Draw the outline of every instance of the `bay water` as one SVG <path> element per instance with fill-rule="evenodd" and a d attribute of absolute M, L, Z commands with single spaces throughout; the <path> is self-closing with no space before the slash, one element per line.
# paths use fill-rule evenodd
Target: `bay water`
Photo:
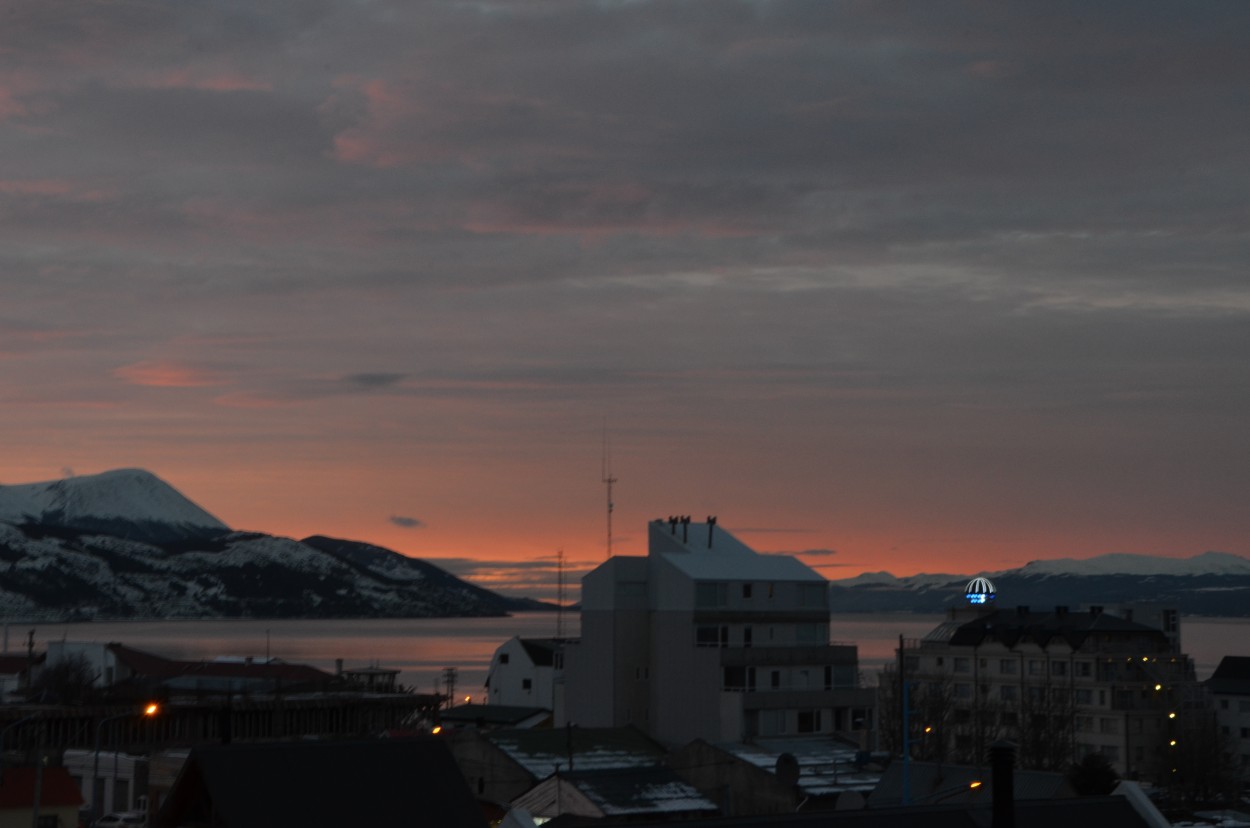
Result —
<path fill-rule="evenodd" d="M 210 660 L 217 658 L 272 657 L 333 671 L 340 658 L 345 668 L 376 666 L 400 670 L 399 683 L 418 692 L 441 692 L 445 668 L 456 668 L 456 696 L 482 702 L 491 655 L 500 644 L 512 637 L 553 637 L 559 631 L 572 638 L 578 634 L 578 613 L 529 612 L 498 618 L 308 620 L 252 619 L 121 621 L 62 624 L 9 622 L 5 625 L 4 650 L 23 652 L 33 630 L 36 651 L 42 651 L 48 641 L 115 642 L 173 659 Z M 895 613 L 887 614 L 836 614 L 831 617 L 831 640 L 857 645 L 864 682 L 873 684 L 880 669 L 893 658 L 899 637 L 920 639 L 942 620 L 940 615 Z M 1187 616 L 1181 622 L 1183 650 L 1194 659 L 1199 680 L 1208 678 L 1224 655 L 1250 656 L 1250 618 L 1214 618 Z"/>

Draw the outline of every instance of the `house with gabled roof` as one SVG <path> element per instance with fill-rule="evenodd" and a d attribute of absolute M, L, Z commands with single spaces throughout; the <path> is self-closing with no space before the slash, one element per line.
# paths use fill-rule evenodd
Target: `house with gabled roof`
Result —
<path fill-rule="evenodd" d="M 512 804 L 538 820 L 551 820 L 563 816 L 577 816 L 595 819 L 604 824 L 628 821 L 640 817 L 690 818 L 717 815 L 717 806 L 669 768 L 661 766 L 634 768 L 584 770 L 553 774 L 529 791 L 514 800 Z"/>
<path fill-rule="evenodd" d="M 486 682 L 487 696 L 490 704 L 523 707 L 540 707 L 554 711 L 556 704 L 555 695 L 558 685 L 558 676 L 563 672 L 563 652 L 568 640 L 560 638 L 522 638 L 518 636 L 505 641 L 493 654 Z"/>
<path fill-rule="evenodd" d="M 506 805 L 555 772 L 575 770 L 631 769 L 655 766 L 663 762 L 665 748 L 635 728 L 591 728 L 567 727 L 478 731 L 474 730 L 455 731 L 447 736 L 448 743 L 470 788 L 480 800 L 498 805 Z"/>
<path fill-rule="evenodd" d="M 363 741 L 327 741 L 221 745 L 194 748 L 156 817 L 155 828 L 271 828 L 275 826 L 404 826 L 408 828 L 485 828 L 486 822 L 444 742 L 436 737 Z"/>

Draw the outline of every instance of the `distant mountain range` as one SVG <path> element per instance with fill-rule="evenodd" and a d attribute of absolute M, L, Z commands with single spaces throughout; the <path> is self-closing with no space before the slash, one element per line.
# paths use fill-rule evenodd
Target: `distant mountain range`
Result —
<path fill-rule="evenodd" d="M 313 617 L 319 618 L 497 616 L 513 611 L 544 608 L 539 602 L 507 598 L 459 579 L 434 565 L 370 544 L 317 536 L 297 540 L 231 529 L 151 473 L 133 468 L 45 483 L 0 486 L 0 615 L 7 619 L 57 621 L 130 618 Z"/>
<path fill-rule="evenodd" d="M 834 612 L 868 612 L 903 611 L 937 613 L 965 603 L 964 588 L 975 575 L 985 575 L 993 581 L 999 606 L 1027 606 L 1035 610 L 1064 605 L 1071 608 L 1137 602 L 1159 602 L 1174 605 L 1184 614 L 1239 617 L 1250 616 L 1250 559 L 1226 553 L 1210 551 L 1183 559 L 1114 553 L 1084 560 L 1064 559 L 1034 561 L 1021 568 L 997 572 L 965 574 L 923 574 L 900 578 L 883 571 L 831 582 L 831 605 Z"/>

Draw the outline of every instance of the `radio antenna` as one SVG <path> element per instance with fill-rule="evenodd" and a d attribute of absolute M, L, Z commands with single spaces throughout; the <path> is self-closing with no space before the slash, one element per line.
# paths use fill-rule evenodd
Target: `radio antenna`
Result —
<path fill-rule="evenodd" d="M 565 598 L 564 585 L 564 552 L 562 548 L 557 552 L 557 601 L 556 624 L 556 640 L 563 640 L 563 618 Z"/>
<path fill-rule="evenodd" d="M 614 508 L 613 495 L 613 487 L 617 480 L 612 474 L 611 470 L 606 419 L 605 420 L 603 434 L 602 463 L 602 480 L 606 488 L 606 550 L 608 559 L 612 557 L 613 534 L 612 529 L 612 516 Z"/>

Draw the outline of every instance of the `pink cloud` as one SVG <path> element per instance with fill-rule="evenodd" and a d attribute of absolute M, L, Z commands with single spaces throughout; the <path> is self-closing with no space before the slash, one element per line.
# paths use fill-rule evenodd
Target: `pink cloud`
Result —
<path fill-rule="evenodd" d="M 178 388 L 215 386 L 223 384 L 225 380 L 216 372 L 169 360 L 150 360 L 119 367 L 112 372 L 114 376 L 129 383 L 142 386 Z"/>

